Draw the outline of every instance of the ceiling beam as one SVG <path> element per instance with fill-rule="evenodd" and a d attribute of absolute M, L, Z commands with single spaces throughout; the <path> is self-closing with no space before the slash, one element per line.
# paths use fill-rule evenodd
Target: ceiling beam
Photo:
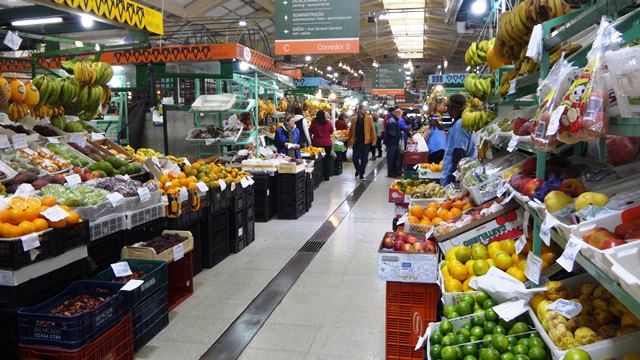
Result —
<path fill-rule="evenodd" d="M 184 7 L 185 14 L 193 14 L 197 16 L 203 16 L 207 12 L 223 4 L 229 0 L 196 0 Z"/>

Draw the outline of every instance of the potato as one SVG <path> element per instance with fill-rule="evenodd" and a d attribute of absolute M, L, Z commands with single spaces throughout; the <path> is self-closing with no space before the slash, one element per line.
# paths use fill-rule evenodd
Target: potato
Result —
<path fill-rule="evenodd" d="M 602 286 L 603 285 L 599 285 L 594 289 L 593 293 L 593 297 L 596 298 L 603 298 L 608 299 L 612 298 L 612 296 L 607 289 Z"/>
<path fill-rule="evenodd" d="M 575 331 L 574 336 L 575 340 L 581 345 L 587 345 L 596 342 L 597 334 L 591 329 L 587 327 L 580 327 Z"/>
<path fill-rule="evenodd" d="M 609 303 L 606 299 L 602 298 L 597 298 L 592 301 L 593 308 L 603 310 L 609 312 Z"/>
<path fill-rule="evenodd" d="M 580 295 L 586 295 L 590 296 L 592 295 L 595 288 L 596 288 L 596 284 L 592 283 L 586 283 L 581 285 L 579 291 L 580 291 Z"/>
<path fill-rule="evenodd" d="M 612 324 L 600 327 L 597 331 L 598 336 L 602 339 L 607 339 L 616 336 L 616 332 L 619 330 L 620 326 L 613 324 Z"/>
<path fill-rule="evenodd" d="M 580 315 L 569 320 L 567 324 L 568 329 L 572 332 L 579 328 L 584 327 L 592 328 L 593 329 L 598 327 L 598 323 L 597 323 L 595 318 L 591 316 L 587 315 Z"/>
<path fill-rule="evenodd" d="M 593 314 L 593 315 L 600 326 L 602 326 L 607 325 L 612 323 L 616 320 L 614 316 L 609 311 L 600 309 L 596 309 Z"/>

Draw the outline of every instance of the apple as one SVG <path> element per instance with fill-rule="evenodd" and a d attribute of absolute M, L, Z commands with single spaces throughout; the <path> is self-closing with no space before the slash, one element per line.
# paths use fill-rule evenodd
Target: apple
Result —
<path fill-rule="evenodd" d="M 548 193 L 544 198 L 545 209 L 551 213 L 554 213 L 563 209 L 568 205 L 572 203 L 573 199 L 568 195 L 561 191 L 555 190 Z"/>
<path fill-rule="evenodd" d="M 519 135 L 520 135 L 520 129 L 528 120 L 524 118 L 520 117 L 517 117 L 513 122 L 513 130 L 514 134 Z"/>
<path fill-rule="evenodd" d="M 91 172 L 93 178 L 101 178 L 106 177 L 103 175 L 105 175 L 103 171 L 97 170 Z"/>
<path fill-rule="evenodd" d="M 624 240 L 636 239 L 640 238 L 640 219 L 636 219 L 636 220 L 628 223 L 624 223 L 617 226 L 614 230 L 615 235 Z"/>
<path fill-rule="evenodd" d="M 419 242 L 417 242 L 413 244 L 413 248 L 414 247 L 416 253 L 423 253 L 425 252 L 423 246 L 423 244 Z"/>
<path fill-rule="evenodd" d="M 72 168 L 72 172 L 76 174 L 80 174 L 82 171 L 82 169 L 81 168 L 77 166 L 73 166 Z"/>
<path fill-rule="evenodd" d="M 389 249 L 393 249 L 394 247 L 394 239 L 392 234 L 388 234 L 384 237 L 383 242 L 383 248 Z"/>
<path fill-rule="evenodd" d="M 402 251 L 404 247 L 405 243 L 404 242 L 397 239 L 394 242 L 394 250 L 397 251 Z"/>
<path fill-rule="evenodd" d="M 406 243 L 408 238 L 408 235 L 405 233 L 396 233 L 395 235 L 395 239 Z"/>
<path fill-rule="evenodd" d="M 563 181 L 560 185 L 559 190 L 574 198 L 578 196 L 586 191 L 584 184 L 579 179 L 571 178 Z"/>
<path fill-rule="evenodd" d="M 598 248 L 598 249 L 603 250 L 622 245 L 626 244 L 627 243 L 623 240 L 613 238 L 609 238 L 604 240 L 603 241 Z"/>
<path fill-rule="evenodd" d="M 408 243 L 405 243 L 403 247 L 402 251 L 406 252 L 413 253 L 414 251 L 415 250 L 413 245 Z"/>
<path fill-rule="evenodd" d="M 577 212 L 589 205 L 592 205 L 598 207 L 603 207 L 607 205 L 609 201 L 608 196 L 604 194 L 593 192 L 584 192 L 578 196 L 575 200 L 574 206 Z"/>
<path fill-rule="evenodd" d="M 435 242 L 434 242 L 430 240 L 425 240 L 425 241 L 422 245 L 422 247 L 425 253 L 431 254 L 435 254 L 436 252 L 436 247 Z"/>
<path fill-rule="evenodd" d="M 417 243 L 418 243 L 418 239 L 414 236 L 408 236 L 406 242 L 413 245 Z"/>
<path fill-rule="evenodd" d="M 616 242 L 611 240 L 618 240 L 624 242 L 616 237 L 616 236 L 605 228 L 600 227 L 594 229 L 587 232 L 583 235 L 583 240 L 584 240 L 591 245 L 601 250 L 605 244 L 610 247 Z"/>
<path fill-rule="evenodd" d="M 522 184 L 521 193 L 526 196 L 530 196 L 534 194 L 537 189 L 542 185 L 544 181 L 542 179 L 536 178 L 532 178 L 528 179 L 525 179 Z"/>

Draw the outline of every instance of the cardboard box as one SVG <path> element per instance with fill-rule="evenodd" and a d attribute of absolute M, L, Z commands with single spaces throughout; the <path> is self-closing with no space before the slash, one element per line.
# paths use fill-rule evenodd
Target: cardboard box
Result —
<path fill-rule="evenodd" d="M 158 254 L 153 248 L 144 246 L 126 246 L 122 248 L 121 257 L 123 259 L 143 259 L 164 261 L 169 263 L 174 261 L 173 247 L 165 250 L 162 253 Z M 192 234 L 190 231 L 170 230 L 164 230 L 162 234 L 169 234 L 169 233 L 181 235 L 188 238 L 182 242 L 184 255 L 185 254 L 193 250 L 194 244 L 194 239 Z"/>
<path fill-rule="evenodd" d="M 288 174 L 294 174 L 305 170 L 305 163 L 297 165 L 294 163 L 282 163 L 278 165 L 278 171 L 279 173 Z"/>
<path fill-rule="evenodd" d="M 436 254 L 412 253 L 396 252 L 390 249 L 384 249 L 381 241 L 378 253 L 378 276 L 381 280 L 388 281 L 419 283 L 438 283 L 438 268 L 439 256 L 436 249 Z M 424 235 L 422 236 L 416 236 L 420 241 L 424 241 Z"/>
<path fill-rule="evenodd" d="M 408 204 L 411 200 L 411 195 L 406 194 L 397 189 L 393 188 L 389 188 L 389 202 L 394 203 L 399 203 Z"/>

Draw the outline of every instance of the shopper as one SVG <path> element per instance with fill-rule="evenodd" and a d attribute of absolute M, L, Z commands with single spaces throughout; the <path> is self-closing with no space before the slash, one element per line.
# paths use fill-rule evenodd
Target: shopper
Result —
<path fill-rule="evenodd" d="M 400 175 L 397 171 L 398 167 L 400 137 L 402 136 L 402 132 L 398 124 L 399 119 L 396 116 L 393 109 L 390 109 L 389 116 L 386 122 L 383 141 L 387 152 L 387 177 L 397 177 Z"/>
<path fill-rule="evenodd" d="M 288 115 L 282 125 L 277 130 L 274 139 L 274 143 L 277 149 L 278 153 L 286 154 L 292 158 L 301 158 L 300 149 L 301 148 L 300 141 L 300 131 L 296 125 L 296 117 L 293 115 Z"/>
<path fill-rule="evenodd" d="M 347 115 L 344 113 L 340 113 L 340 114 L 337 120 L 336 119 L 335 128 L 337 130 L 347 130 L 349 129 L 349 125 L 347 121 Z"/>
<path fill-rule="evenodd" d="M 351 120 L 351 126 L 349 129 L 349 144 L 353 150 L 353 162 L 356 169 L 355 177 L 364 180 L 364 175 L 368 159 L 370 148 L 376 142 L 375 129 L 372 117 L 366 113 L 366 109 L 364 105 L 359 105 L 357 114 Z"/>
<path fill-rule="evenodd" d="M 377 143 L 378 135 L 379 137 L 378 130 L 378 123 L 382 121 L 377 114 L 373 113 L 372 118 L 373 120 L 376 138 L 376 140 L 371 146 L 370 150 L 372 155 L 372 159 L 370 159 L 375 161 L 377 159 L 376 155 Z"/>
<path fill-rule="evenodd" d="M 303 113 L 301 106 L 294 106 L 294 115 L 296 122 L 296 126 L 300 131 L 301 140 L 300 144 L 303 148 L 311 144 L 310 137 L 306 120 Z"/>
<path fill-rule="evenodd" d="M 402 150 L 403 152 L 406 147 L 407 141 L 410 136 L 410 132 L 411 130 L 407 122 L 407 112 L 403 112 L 401 109 L 397 109 L 393 112 L 396 114 L 396 118 L 398 119 L 398 124 L 403 134 L 403 145 L 401 148 L 401 152 Z"/>
<path fill-rule="evenodd" d="M 382 157 L 382 141 L 383 143 L 385 121 L 381 118 L 379 118 L 377 124 L 377 140 L 376 145 L 378 157 Z"/>
<path fill-rule="evenodd" d="M 475 145 L 470 134 L 462 127 L 461 115 L 466 105 L 466 98 L 461 94 L 454 94 L 449 97 L 447 108 L 447 113 L 451 116 L 453 123 L 448 133 L 446 150 L 444 156 L 443 170 L 440 182 L 443 187 L 455 180 L 453 173 L 455 171 L 460 160 L 465 157 L 472 156 L 475 152 Z"/>
<path fill-rule="evenodd" d="M 334 168 L 332 152 L 332 142 L 331 135 L 334 131 L 332 122 L 326 119 L 326 114 L 323 110 L 319 110 L 316 115 L 316 116 L 309 129 L 310 134 L 313 146 L 318 147 L 322 147 L 325 151 L 325 155 L 322 161 L 323 171 L 323 179 L 328 181 L 333 172 Z"/>
<path fill-rule="evenodd" d="M 446 146 L 446 134 L 438 120 L 437 116 L 434 116 L 429 119 L 429 124 L 427 129 L 424 134 L 425 141 L 426 141 L 429 153 L 428 158 L 428 163 L 439 163 L 443 160 L 445 152 Z"/>

